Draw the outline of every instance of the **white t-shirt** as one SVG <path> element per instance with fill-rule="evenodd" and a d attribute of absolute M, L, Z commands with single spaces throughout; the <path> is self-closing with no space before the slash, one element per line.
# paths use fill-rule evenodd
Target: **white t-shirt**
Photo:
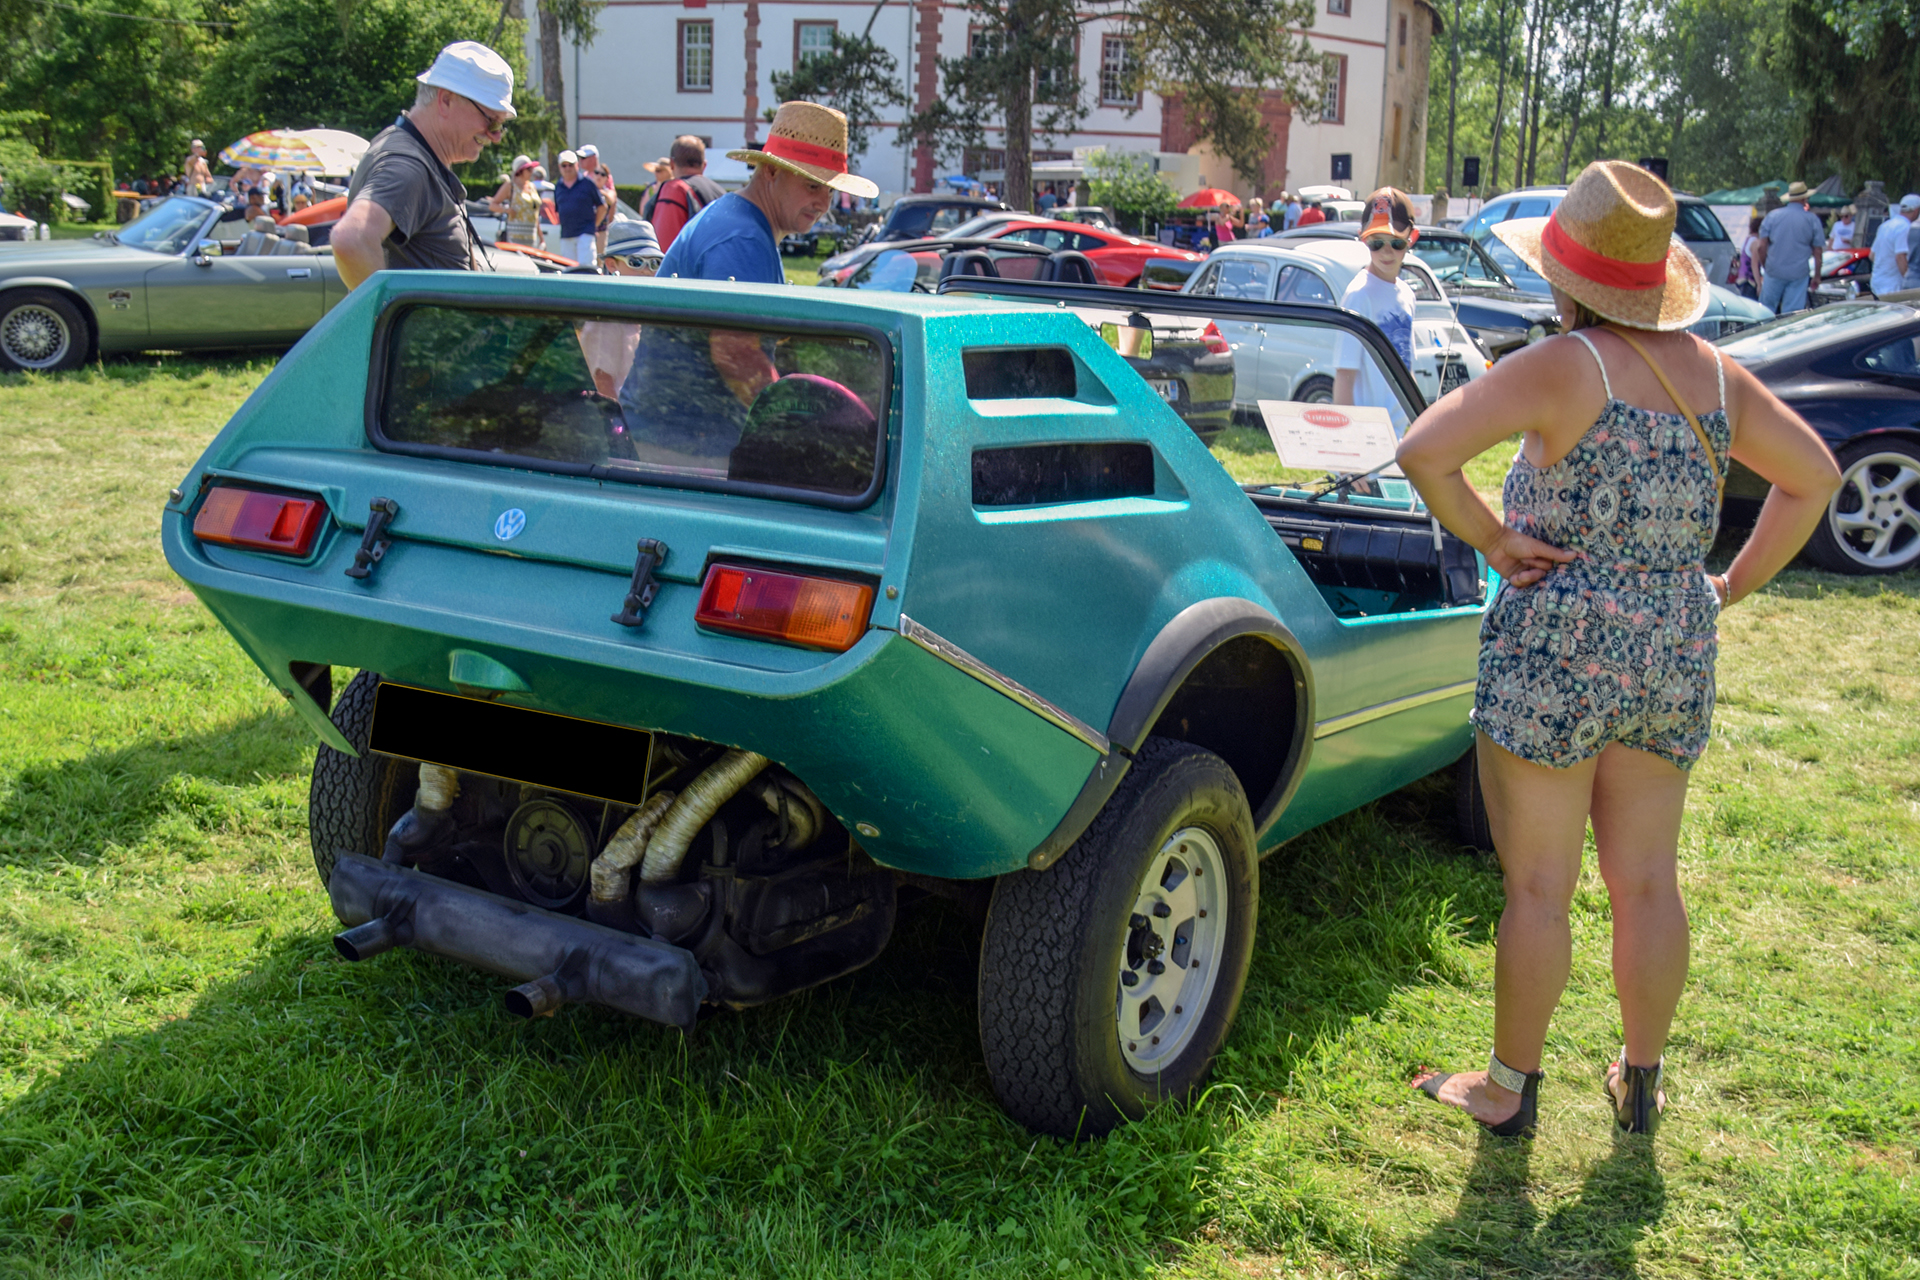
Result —
<path fill-rule="evenodd" d="M 1836 251 L 1851 249 L 1855 225 L 1852 219 L 1836 220 L 1832 230 L 1829 242 L 1829 249 Z"/>
<path fill-rule="evenodd" d="M 1903 276 L 1897 265 L 1896 256 L 1906 252 L 1908 233 L 1912 226 L 1910 220 L 1896 212 L 1888 217 L 1876 232 L 1871 253 L 1873 265 L 1870 288 L 1877 295 L 1902 289 Z"/>
<path fill-rule="evenodd" d="M 1360 272 L 1342 293 L 1341 307 L 1370 320 L 1379 328 L 1410 370 L 1413 359 L 1414 292 L 1403 279 L 1387 282 L 1367 270 Z M 1335 370 L 1356 370 L 1353 404 L 1387 407 L 1397 431 L 1405 429 L 1405 416 L 1398 397 L 1370 351 L 1356 337 L 1343 333 L 1338 340 L 1335 358 Z"/>

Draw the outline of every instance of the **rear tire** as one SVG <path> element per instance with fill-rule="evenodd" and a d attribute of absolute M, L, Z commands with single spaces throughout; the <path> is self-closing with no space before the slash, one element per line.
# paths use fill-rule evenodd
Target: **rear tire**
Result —
<path fill-rule="evenodd" d="M 1333 400 L 1334 384 L 1332 379 L 1323 375 L 1317 375 L 1304 380 L 1294 398 L 1296 402 L 1319 404 L 1331 404 Z"/>
<path fill-rule="evenodd" d="M 322 886 L 327 885 L 339 851 L 352 852 L 378 858 L 392 825 L 411 807 L 418 784 L 418 764 L 370 754 L 367 750 L 379 674 L 361 670 L 341 694 L 332 711 L 331 720 L 360 756 L 350 756 L 324 743 L 318 748 L 310 787 L 309 810 L 310 841 Z"/>
<path fill-rule="evenodd" d="M 1873 440 L 1857 443 L 1840 451 L 1838 459 L 1844 478 L 1804 550 L 1809 560 L 1828 571 L 1857 575 L 1889 574 L 1913 567 L 1920 559 L 1920 448 L 1907 440 Z"/>
<path fill-rule="evenodd" d="M 1455 765 L 1455 812 L 1456 838 L 1460 844 L 1472 850 L 1489 853 L 1495 852 L 1484 796 L 1481 786 L 1476 743 Z"/>
<path fill-rule="evenodd" d="M 82 366 L 91 352 L 91 331 L 86 316 L 76 301 L 53 289 L 16 289 L 0 294 L 0 372 L 65 372 Z"/>
<path fill-rule="evenodd" d="M 983 1054 L 997 1096 L 1012 1118 L 1033 1130 L 1062 1137 L 1101 1135 L 1159 1102 L 1184 1100 L 1202 1084 L 1233 1021 L 1250 962 L 1258 904 L 1258 868 L 1252 816 L 1239 780 L 1220 757 L 1184 742 L 1150 738 L 1103 812 L 1054 867 L 1044 871 L 1018 871 L 997 880 L 984 932 L 980 969 L 979 1015 Z"/>

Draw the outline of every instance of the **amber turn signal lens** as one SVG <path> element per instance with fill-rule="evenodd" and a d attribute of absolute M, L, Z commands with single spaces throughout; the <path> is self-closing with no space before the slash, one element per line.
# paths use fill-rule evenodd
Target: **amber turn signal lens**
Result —
<path fill-rule="evenodd" d="M 210 490 L 194 520 L 193 533 L 199 540 L 225 546 L 303 556 L 310 551 L 327 511 L 325 505 L 319 498 L 305 498 L 220 485 Z"/>
<path fill-rule="evenodd" d="M 716 631 L 837 652 L 851 648 L 866 630 L 875 591 L 871 586 L 834 579 L 788 574 L 755 567 L 716 564 L 708 571 L 696 613 L 697 624 Z"/>

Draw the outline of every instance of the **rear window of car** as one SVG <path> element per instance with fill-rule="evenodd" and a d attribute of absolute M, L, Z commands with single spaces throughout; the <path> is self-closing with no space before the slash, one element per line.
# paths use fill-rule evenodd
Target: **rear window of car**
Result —
<path fill-rule="evenodd" d="M 1729 241 L 1730 237 L 1725 227 L 1707 205 L 1682 201 L 1677 206 L 1676 232 L 1684 242 L 1718 242 Z"/>
<path fill-rule="evenodd" d="M 400 311 L 387 327 L 380 401 L 370 426 L 376 445 L 390 450 L 641 483 L 738 491 L 836 506 L 862 506 L 878 489 L 891 389 L 890 347 L 879 332 L 719 326 L 623 315 L 419 305 Z"/>

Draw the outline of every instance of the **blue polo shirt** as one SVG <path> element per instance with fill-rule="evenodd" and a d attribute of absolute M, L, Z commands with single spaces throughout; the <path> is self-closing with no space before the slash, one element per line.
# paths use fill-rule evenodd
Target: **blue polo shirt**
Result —
<path fill-rule="evenodd" d="M 657 277 L 781 284 L 787 282 L 771 224 L 757 206 L 739 194 L 730 193 L 702 208 L 674 239 L 657 273 Z"/>
<path fill-rule="evenodd" d="M 595 232 L 601 201 L 601 189 L 589 178 L 581 176 L 570 186 L 562 181 L 554 184 L 553 197 L 559 220 L 561 237 L 570 238 Z"/>

